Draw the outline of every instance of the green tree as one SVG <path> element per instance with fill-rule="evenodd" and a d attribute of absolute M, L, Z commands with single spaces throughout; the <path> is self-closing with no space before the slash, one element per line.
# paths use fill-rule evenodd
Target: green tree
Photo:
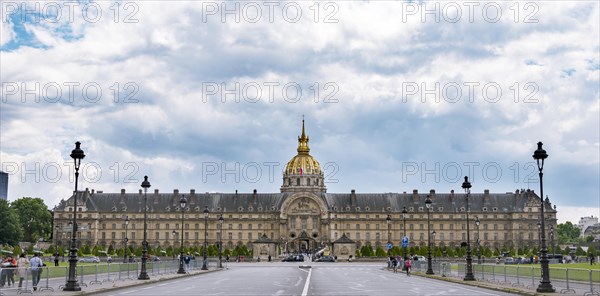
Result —
<path fill-rule="evenodd" d="M 3 199 L 0 199 L 0 226 L 0 245 L 7 244 L 13 246 L 17 245 L 19 241 L 21 241 L 23 237 L 23 231 L 20 223 L 19 222 L 19 217 L 16 211 L 11 207 L 9 205 L 7 201 Z"/>
<path fill-rule="evenodd" d="M 35 243 L 41 238 L 48 239 L 52 232 L 52 227 L 51 225 L 52 217 L 47 207 L 41 198 L 23 197 L 12 202 L 11 206 L 16 212 L 19 218 L 19 222 L 24 230 L 24 235 L 23 240 L 28 242 Z"/>
<path fill-rule="evenodd" d="M 13 251 L 12 249 L 14 255 L 17 256 L 23 253 L 23 252 L 19 245 L 15 245 L 13 249 Z"/>
<path fill-rule="evenodd" d="M 386 257 L 387 255 L 386 251 L 383 248 L 379 247 L 378 247 L 375 252 L 375 256 L 380 257 Z"/>
<path fill-rule="evenodd" d="M 565 222 L 567 223 L 562 223 L 557 225 L 558 241 L 560 243 L 570 243 L 577 242 L 581 233 L 581 230 L 570 222 L 570 221 Z"/>

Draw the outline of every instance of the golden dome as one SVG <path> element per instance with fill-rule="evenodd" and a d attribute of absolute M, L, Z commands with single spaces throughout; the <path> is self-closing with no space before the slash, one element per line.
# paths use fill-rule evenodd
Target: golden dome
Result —
<path fill-rule="evenodd" d="M 317 160 L 312 157 L 309 153 L 310 149 L 308 145 L 309 139 L 305 133 L 304 122 L 304 118 L 302 121 L 302 134 L 298 138 L 298 149 L 297 147 L 298 154 L 291 159 L 286 165 L 285 174 L 300 175 L 306 174 L 313 175 L 322 173 L 320 166 Z"/>

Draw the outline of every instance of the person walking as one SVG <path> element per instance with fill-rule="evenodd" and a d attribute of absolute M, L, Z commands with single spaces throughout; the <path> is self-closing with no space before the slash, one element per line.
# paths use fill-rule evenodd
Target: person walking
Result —
<path fill-rule="evenodd" d="M 57 253 L 59 252 L 55 253 L 54 259 L 54 263 L 55 265 L 53 266 L 59 266 L 59 253 Z"/>
<path fill-rule="evenodd" d="M 393 258 L 392 260 L 393 272 L 396 273 L 397 273 L 397 270 L 398 262 L 396 258 Z"/>
<path fill-rule="evenodd" d="M 6 267 L 7 275 L 7 281 L 9 288 L 12 284 L 14 287 L 14 273 L 16 270 L 17 263 L 13 256 L 11 255 L 9 255 L 7 259 L 7 261 L 9 264 L 7 268 Z"/>
<path fill-rule="evenodd" d="M 22 253 L 17 261 L 17 271 L 19 278 L 19 282 L 18 287 L 21 288 L 22 286 L 23 280 L 26 278 L 27 274 L 27 266 L 29 262 L 28 261 L 25 253 Z"/>
<path fill-rule="evenodd" d="M 37 292 L 37 285 L 40 280 L 42 269 L 41 269 L 44 265 L 41 259 L 39 258 L 38 253 L 34 253 L 34 257 L 30 259 L 30 262 L 29 262 L 32 275 L 32 282 L 33 290 Z"/>
<path fill-rule="evenodd" d="M 405 265 L 407 273 L 407 276 L 410 276 L 411 262 L 410 258 L 407 258 L 405 261 Z"/>
<path fill-rule="evenodd" d="M 186 256 L 184 258 L 186 273 L 190 274 L 190 262 L 191 258 L 189 254 L 189 251 Z"/>

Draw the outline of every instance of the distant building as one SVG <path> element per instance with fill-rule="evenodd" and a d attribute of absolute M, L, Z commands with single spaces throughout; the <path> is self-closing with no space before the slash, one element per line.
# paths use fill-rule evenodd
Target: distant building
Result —
<path fill-rule="evenodd" d="M 409 246 L 426 246 L 428 231 L 437 231 L 433 242 L 438 246 L 458 247 L 467 240 L 465 193 L 427 191 L 419 193 L 416 189 L 397 193 L 358 193 L 353 189 L 343 193 L 327 193 L 324 178 L 318 161 L 309 154 L 308 137 L 305 133 L 303 122 L 301 135 L 298 139 L 297 154 L 287 164 L 279 192 L 259 193 L 255 190 L 248 193 L 198 193 L 193 189 L 185 193 L 175 189 L 171 192 L 160 192 L 157 188 L 147 194 L 148 226 L 147 236 L 150 247 L 180 247 L 182 228 L 184 245 L 190 247 L 203 246 L 205 230 L 209 244 L 221 243 L 228 249 L 243 245 L 252 248 L 254 244 L 258 245 L 255 255 L 267 256 L 278 250 L 288 253 L 312 251 L 328 246 L 339 259 L 354 255 L 354 250 L 366 245 L 383 248 L 389 241 L 398 247 L 404 234 L 409 238 Z M 144 195 L 143 190 L 127 193 L 122 188 L 121 192 L 107 193 L 92 190 L 79 191 L 54 208 L 55 244 L 68 245 L 74 201 L 77 197 L 77 211 L 79 228 L 77 244 L 121 247 L 126 238 L 130 246 L 141 246 L 143 237 Z M 482 246 L 492 248 L 538 246 L 540 233 L 536 223 L 540 220 L 541 206 L 545 207 L 547 226 L 556 228 L 556 213 L 547 197 L 543 202 L 532 190 L 516 190 L 512 192 L 492 193 L 488 190 L 470 195 L 469 206 L 470 239 L 474 247 L 477 236 Z M 428 196 L 433 202 L 430 217 L 431 230 L 427 227 L 428 219 L 425 201 Z M 182 212 L 179 201 L 184 193 L 188 203 L 183 210 L 185 220 L 182 225 Z M 482 224 L 477 230 L 474 223 L 476 215 Z M 204 209 L 209 209 L 206 230 Z M 407 212 L 405 226 L 402 217 L 403 209 Z M 128 226 L 123 222 L 126 215 L 129 222 Z M 219 225 L 220 216 L 225 220 Z"/>
<path fill-rule="evenodd" d="M 7 200 L 8 196 L 8 173 L 7 173 L 0 171 L 0 199 L 2 199 Z"/>
<path fill-rule="evenodd" d="M 581 231 L 580 234 L 581 237 L 584 237 L 585 233 L 587 228 L 596 224 L 599 222 L 598 217 L 593 217 L 593 215 L 589 217 L 581 217 L 579 222 L 577 226 Z"/>

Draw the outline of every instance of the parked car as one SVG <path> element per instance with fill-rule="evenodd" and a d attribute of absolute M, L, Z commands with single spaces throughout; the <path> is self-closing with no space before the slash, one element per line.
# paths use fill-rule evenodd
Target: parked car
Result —
<path fill-rule="evenodd" d="M 79 258 L 79 262 L 86 263 L 99 263 L 100 261 L 100 259 L 96 256 L 83 256 Z"/>
<path fill-rule="evenodd" d="M 515 259 L 511 257 L 508 257 L 504 258 L 504 264 L 516 264 L 515 260 L 513 260 Z"/>
<path fill-rule="evenodd" d="M 330 256 L 323 256 L 318 258 L 314 261 L 319 262 L 335 262 L 335 261 L 334 257 Z"/>
<path fill-rule="evenodd" d="M 413 259 L 415 261 L 426 261 L 427 259 L 423 256 L 414 256 Z"/>
<path fill-rule="evenodd" d="M 160 259 L 158 256 L 154 256 L 152 259 L 152 261 L 156 262 L 161 260 Z"/>
<path fill-rule="evenodd" d="M 282 262 L 303 262 L 304 260 L 304 256 L 302 255 L 291 255 L 287 257 L 283 259 L 282 258 Z"/>

